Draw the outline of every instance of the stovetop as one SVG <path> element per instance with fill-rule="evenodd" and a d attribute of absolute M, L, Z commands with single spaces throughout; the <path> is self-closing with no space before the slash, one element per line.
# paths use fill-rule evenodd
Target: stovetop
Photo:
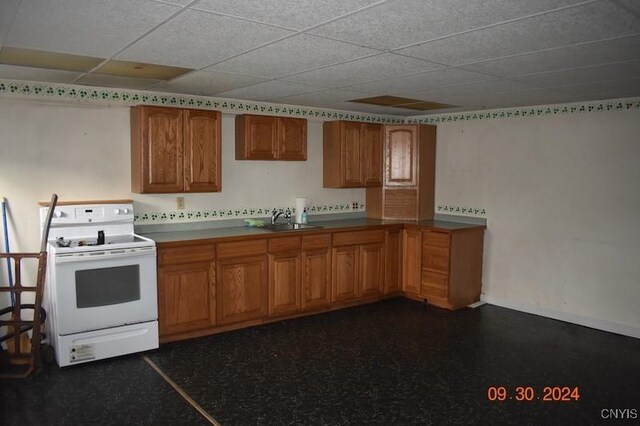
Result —
<path fill-rule="evenodd" d="M 147 238 L 134 234 L 126 235 L 106 235 L 104 238 L 104 244 L 98 244 L 97 237 L 78 237 L 70 238 L 60 237 L 49 241 L 49 246 L 52 251 L 57 253 L 70 252 L 76 252 L 92 250 L 104 250 L 143 247 L 154 246 L 155 242 Z"/>

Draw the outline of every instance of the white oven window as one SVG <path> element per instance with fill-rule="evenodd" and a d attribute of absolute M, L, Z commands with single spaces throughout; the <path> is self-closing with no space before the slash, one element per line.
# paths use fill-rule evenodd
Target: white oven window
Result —
<path fill-rule="evenodd" d="M 76 308 L 89 308 L 119 304 L 133 301 L 140 300 L 140 269 L 139 265 L 127 265 L 125 266 L 109 267 L 75 271 L 76 303 Z"/>

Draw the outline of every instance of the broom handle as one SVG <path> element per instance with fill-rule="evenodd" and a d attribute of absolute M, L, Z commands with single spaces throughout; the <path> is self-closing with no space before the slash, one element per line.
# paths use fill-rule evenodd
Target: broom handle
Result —
<path fill-rule="evenodd" d="M 7 201 L 5 197 L 2 197 L 1 201 L 2 207 L 2 215 L 4 235 L 4 241 L 6 253 L 9 254 L 10 250 L 8 230 L 7 217 L 6 207 Z M 10 287 L 13 287 L 13 275 L 12 271 L 11 258 L 6 258 L 8 274 L 9 284 Z M 14 295 L 11 291 L 11 300 L 12 306 L 15 304 Z"/>
<path fill-rule="evenodd" d="M 49 205 L 49 209 L 46 216 L 41 243 L 41 247 L 40 252 L 45 252 L 47 249 L 48 236 L 54 210 L 56 206 L 58 198 L 57 194 L 53 193 Z"/>

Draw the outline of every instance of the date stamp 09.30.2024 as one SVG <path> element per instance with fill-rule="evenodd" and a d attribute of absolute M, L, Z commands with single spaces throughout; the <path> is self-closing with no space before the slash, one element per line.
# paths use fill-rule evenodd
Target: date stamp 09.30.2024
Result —
<path fill-rule="evenodd" d="M 566 404 L 578 403 L 581 398 L 579 386 L 545 386 L 538 388 L 531 386 L 515 386 L 511 387 L 503 386 L 488 386 L 486 394 L 487 400 L 493 402 L 506 402 L 510 401 L 521 402 L 530 402 L 539 401 L 543 403 L 568 403 Z M 601 419 L 624 420 L 632 420 L 640 418 L 637 408 L 603 408 L 600 412 Z"/>

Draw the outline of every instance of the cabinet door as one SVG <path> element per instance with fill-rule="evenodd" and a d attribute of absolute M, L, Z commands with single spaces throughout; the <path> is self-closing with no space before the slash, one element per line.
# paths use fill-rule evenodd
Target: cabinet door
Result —
<path fill-rule="evenodd" d="M 267 313 L 267 266 L 266 255 L 242 258 L 221 260 L 217 262 L 218 302 L 218 318 L 220 324 L 225 324 L 262 318 Z"/>
<path fill-rule="evenodd" d="M 306 119 L 288 118 L 278 118 L 278 159 L 283 160 L 294 160 L 305 161 L 307 158 L 307 123 Z"/>
<path fill-rule="evenodd" d="M 262 160 L 275 160 L 277 157 L 277 117 L 247 115 L 245 123 L 245 159 Z"/>
<path fill-rule="evenodd" d="M 142 172 L 141 176 L 142 192 L 149 193 L 161 193 L 182 192 L 184 188 L 183 159 L 183 110 L 174 108 L 150 107 L 141 107 L 142 117 L 141 123 L 142 141 Z M 139 166 L 132 162 L 134 168 Z"/>
<path fill-rule="evenodd" d="M 302 305 L 304 309 L 328 305 L 330 301 L 331 277 L 331 251 L 327 248 L 321 248 L 323 249 L 309 250 L 304 251 L 302 259 L 303 265 L 303 292 Z"/>
<path fill-rule="evenodd" d="M 184 188 L 186 192 L 216 192 L 221 190 L 221 132 L 220 113 L 216 111 L 196 110 L 184 110 L 184 173 L 185 179 Z"/>
<path fill-rule="evenodd" d="M 403 269 L 402 273 L 403 277 L 403 291 L 416 295 L 420 294 L 421 270 L 421 230 L 405 229 L 403 232 Z"/>
<path fill-rule="evenodd" d="M 382 174 L 383 166 L 382 157 L 383 153 L 382 132 L 382 126 L 375 124 L 362 124 L 362 150 L 363 184 L 368 187 L 377 187 L 382 186 Z"/>
<path fill-rule="evenodd" d="M 385 251 L 385 277 L 384 281 L 383 294 L 389 294 L 401 291 L 401 267 L 400 263 L 402 258 L 401 251 L 401 230 L 397 229 L 398 230 L 391 230 L 386 232 Z"/>
<path fill-rule="evenodd" d="M 342 186 L 347 187 L 363 187 L 363 182 L 362 156 L 361 152 L 362 144 L 361 138 L 362 136 L 360 123 L 346 122 L 342 122 L 341 131 L 341 165 L 340 170 Z"/>
<path fill-rule="evenodd" d="M 359 270 L 359 264 L 358 260 L 359 254 L 359 246 L 344 246 L 342 247 L 334 247 L 332 250 L 332 264 L 333 268 L 332 281 L 332 301 L 335 302 L 357 298 L 358 292 Z"/>
<path fill-rule="evenodd" d="M 360 265 L 359 284 L 358 295 L 361 297 L 375 296 L 379 294 L 384 282 L 384 243 L 377 243 L 373 244 L 368 244 L 360 246 L 359 261 Z"/>
<path fill-rule="evenodd" d="M 417 126 L 385 126 L 386 150 L 385 185 L 390 186 L 398 185 L 403 186 L 416 186 L 418 183 L 417 160 Z"/>
<path fill-rule="evenodd" d="M 301 309 L 301 253 L 298 251 L 278 253 L 269 255 L 269 314 L 272 315 L 295 313 Z"/>
<path fill-rule="evenodd" d="M 199 262 L 160 266 L 158 275 L 159 331 L 161 336 L 211 327 L 216 324 L 215 270 L 213 262 Z"/>

